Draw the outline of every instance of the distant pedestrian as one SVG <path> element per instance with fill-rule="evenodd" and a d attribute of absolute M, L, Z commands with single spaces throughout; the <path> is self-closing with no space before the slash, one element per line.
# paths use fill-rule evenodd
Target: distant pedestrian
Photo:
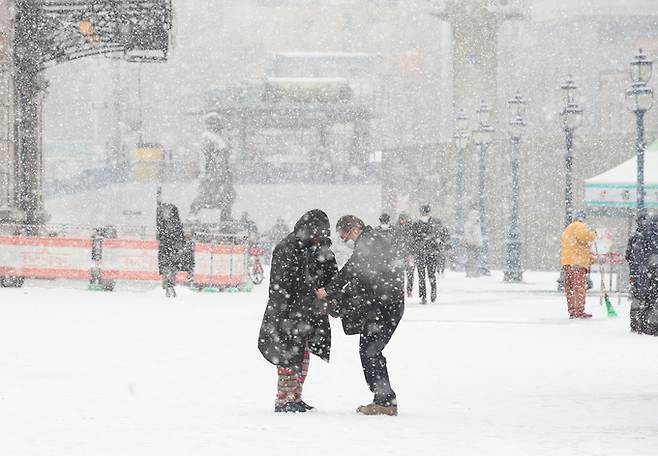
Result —
<path fill-rule="evenodd" d="M 331 341 L 331 331 L 325 305 L 316 300 L 315 290 L 325 286 L 337 271 L 336 261 L 331 248 L 329 219 L 323 211 L 316 209 L 305 213 L 294 226 L 294 230 L 278 243 L 273 252 L 269 288 L 269 297 L 259 333 L 258 347 L 264 358 L 277 367 L 278 381 L 274 412 L 305 412 L 313 408 L 302 400 L 303 387 L 308 371 L 310 352 L 328 362 L 330 357 Z"/>
<path fill-rule="evenodd" d="M 393 246 L 396 258 L 403 273 L 406 278 L 406 294 L 407 298 L 411 298 L 412 294 L 414 279 L 414 264 L 412 247 L 411 228 L 411 218 L 406 213 L 400 213 L 398 217 L 398 222 L 393 231 Z"/>
<path fill-rule="evenodd" d="M 349 260 L 325 288 L 318 289 L 316 294 L 319 299 L 340 299 L 345 289 L 349 288 L 353 298 L 359 303 L 357 310 L 340 317 L 350 319 L 350 327 L 357 327 L 360 334 L 359 350 L 364 376 L 374 397 L 372 404 L 358 406 L 357 412 L 366 415 L 397 415 L 398 410 L 396 394 L 391 387 L 387 368 L 386 359 L 382 353 L 396 329 L 404 312 L 404 295 L 399 282 L 400 276 L 393 265 L 394 258 L 388 241 L 360 219 L 352 215 L 345 215 L 338 220 L 336 227 L 341 240 L 354 245 L 354 250 Z"/>
<path fill-rule="evenodd" d="M 637 232 L 631 239 L 627 253 L 630 269 L 630 277 L 632 285 L 631 326 L 632 331 L 654 335 L 658 335 L 658 216 L 654 215 L 644 220 L 640 218 Z"/>
<path fill-rule="evenodd" d="M 378 233 L 389 240 L 391 243 L 393 239 L 393 230 L 390 224 L 390 215 L 386 213 L 382 213 L 379 218 L 380 223 L 375 229 Z"/>
<path fill-rule="evenodd" d="M 466 277 L 480 277 L 479 258 L 483 244 L 483 239 L 479 214 L 478 210 L 474 208 L 471 208 L 467 215 L 464 225 L 463 247 L 464 247 L 466 258 L 465 271 L 466 269 Z"/>
<path fill-rule="evenodd" d="M 437 297 L 437 266 L 440 260 L 442 249 L 442 244 L 448 241 L 447 234 L 441 222 L 437 219 L 431 216 L 431 209 L 430 205 L 424 205 L 420 207 L 420 215 L 418 220 L 412 223 L 411 228 L 412 250 L 415 264 L 418 272 L 419 284 L 419 296 L 421 300 L 421 304 L 427 304 L 426 289 L 426 277 L 429 281 L 430 285 L 430 298 L 431 302 L 435 302 Z"/>
<path fill-rule="evenodd" d="M 596 237 L 596 232 L 592 230 L 585 224 L 586 215 L 584 211 L 579 211 L 574 214 L 574 221 L 565 228 L 561 236 L 561 264 L 564 274 L 564 289 L 568 306 L 569 317 L 582 319 L 591 318 L 591 314 L 585 312 L 586 296 L 586 275 L 595 259 L 590 250 L 591 243 Z"/>
<path fill-rule="evenodd" d="M 239 220 L 241 224 L 243 229 L 246 231 L 249 245 L 252 246 L 257 244 L 259 240 L 258 228 L 255 222 L 250 218 L 249 214 L 245 211 L 244 213 L 243 211 Z"/>
<path fill-rule="evenodd" d="M 175 205 L 168 203 L 163 203 L 159 205 L 156 217 L 156 237 L 159 242 L 158 257 L 159 272 L 162 278 L 162 286 L 167 297 L 176 297 L 175 284 L 175 278 L 176 274 L 181 268 L 181 263 L 184 245 L 184 236 L 183 227 L 179 215 L 178 209 Z"/>

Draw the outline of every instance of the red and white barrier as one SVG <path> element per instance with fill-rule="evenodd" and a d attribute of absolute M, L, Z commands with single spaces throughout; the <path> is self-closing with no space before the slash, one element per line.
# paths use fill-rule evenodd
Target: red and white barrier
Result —
<path fill-rule="evenodd" d="M 101 275 L 103 279 L 120 280 L 160 280 L 158 268 L 158 253 L 159 241 L 153 240 L 146 241 L 136 240 L 104 239 L 102 247 Z"/>
<path fill-rule="evenodd" d="M 90 239 L 36 237 L 0 237 L 0 275 L 5 276 L 48 279 L 55 278 L 82 279 L 87 281 L 90 277 L 90 268 L 91 264 L 90 253 L 92 243 Z"/>
<path fill-rule="evenodd" d="M 247 250 L 245 246 L 212 245 L 208 244 L 196 244 L 194 249 L 195 253 L 195 264 L 194 277 L 195 283 L 234 286 L 247 282 Z"/>
<path fill-rule="evenodd" d="M 92 261 L 92 246 L 100 240 L 51 237 L 18 237 L 0 237 L 0 276 L 50 279 L 54 278 L 90 280 L 94 268 L 94 277 L 103 280 L 160 280 L 158 268 L 158 252 L 159 242 L 155 240 L 138 240 L 102 239 L 101 249 L 96 260 Z M 200 285 L 235 286 L 248 282 L 247 265 L 247 247 L 238 245 L 226 245 L 196 244 L 194 250 L 195 258 L 194 283 Z"/>

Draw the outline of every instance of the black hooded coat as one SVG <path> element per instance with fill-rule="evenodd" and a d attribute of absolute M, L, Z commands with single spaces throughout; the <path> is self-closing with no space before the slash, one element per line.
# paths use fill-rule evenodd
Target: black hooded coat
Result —
<path fill-rule="evenodd" d="M 296 223 L 294 230 L 277 244 L 272 255 L 269 289 L 269 299 L 263 318 L 259 334 L 258 347 L 265 359 L 275 365 L 301 371 L 304 352 L 307 346 L 310 352 L 329 362 L 331 343 L 331 331 L 328 318 L 321 304 L 315 300 L 315 290 L 326 285 L 337 272 L 336 261 L 331 248 L 329 219 L 323 211 L 317 209 L 308 212 Z"/>
<path fill-rule="evenodd" d="M 181 260 L 184 243 L 184 235 L 183 226 L 180 220 L 178 209 L 175 205 L 168 203 L 162 203 L 158 209 L 156 220 L 156 237 L 159 242 L 158 259 L 159 271 L 162 276 L 172 272 L 178 272 L 181 268 Z"/>
<path fill-rule="evenodd" d="M 627 258 L 629 261 L 630 275 L 636 277 L 636 282 L 634 288 L 634 295 L 640 299 L 648 299 L 654 303 L 658 300 L 658 216 L 653 216 L 648 219 L 643 227 L 639 230 L 629 244 L 629 248 L 627 252 Z"/>

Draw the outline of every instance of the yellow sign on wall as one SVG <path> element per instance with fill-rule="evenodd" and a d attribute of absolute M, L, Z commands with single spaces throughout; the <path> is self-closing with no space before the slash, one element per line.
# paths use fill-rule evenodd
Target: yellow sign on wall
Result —
<path fill-rule="evenodd" d="M 162 148 L 158 147 L 141 147 L 136 149 L 135 156 L 136 160 L 141 161 L 161 161 L 163 158 L 163 152 Z"/>

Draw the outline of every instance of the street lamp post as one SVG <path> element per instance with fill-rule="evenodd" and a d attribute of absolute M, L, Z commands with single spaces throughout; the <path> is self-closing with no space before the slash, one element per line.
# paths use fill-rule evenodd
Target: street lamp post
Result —
<path fill-rule="evenodd" d="M 468 127 L 468 118 L 463 111 L 459 111 L 456 116 L 455 121 L 455 133 L 454 140 L 457 147 L 457 151 L 458 155 L 457 160 L 456 187 L 455 214 L 456 221 L 455 226 L 455 269 L 462 271 L 465 266 L 465 261 L 463 248 L 462 244 L 464 235 L 464 198 L 465 150 L 468 144 L 469 136 L 467 131 Z"/>
<path fill-rule="evenodd" d="M 566 166 L 565 179 L 565 227 L 571 223 L 573 215 L 573 176 L 572 172 L 574 155 L 573 146 L 573 140 L 574 130 L 580 126 L 582 122 L 582 110 L 575 100 L 575 92 L 578 88 L 573 79 L 570 77 L 560 86 L 565 96 L 565 106 L 560 115 L 566 138 L 566 149 L 565 162 Z"/>
<path fill-rule="evenodd" d="M 572 172 L 574 156 L 573 145 L 574 139 L 574 130 L 580 126 L 582 122 L 582 109 L 575 100 L 575 93 L 578 88 L 570 75 L 565 82 L 560 86 L 565 98 L 565 104 L 560 116 L 562 127 L 565 133 L 566 141 L 565 168 L 565 227 L 569 225 L 572 221 L 573 213 L 573 177 Z M 562 292 L 564 283 L 564 273 L 562 270 L 558 279 L 558 290 Z"/>
<path fill-rule="evenodd" d="M 647 85 L 652 75 L 652 61 L 648 59 L 641 48 L 630 65 L 632 84 L 630 89 L 626 93 L 626 97 L 629 109 L 636 114 L 637 141 L 636 139 L 637 167 L 637 200 L 636 217 L 646 215 L 645 198 L 644 165 L 645 152 L 644 117 L 647 111 L 650 110 L 653 104 L 653 90 Z"/>
<path fill-rule="evenodd" d="M 504 275 L 504 281 L 509 282 L 521 282 L 523 278 L 523 274 L 521 258 L 522 243 L 520 230 L 519 213 L 520 186 L 519 182 L 520 160 L 520 144 L 522 132 L 526 125 L 525 116 L 525 108 L 526 102 L 518 92 L 508 103 L 510 111 L 509 131 L 511 142 L 512 197 L 511 218 L 511 222 L 507 240 L 507 252 Z"/>
<path fill-rule="evenodd" d="M 479 273 L 485 275 L 490 275 L 489 262 L 489 242 L 485 202 L 486 152 L 493 138 L 494 130 L 490 123 L 492 109 L 483 101 L 477 110 L 478 126 L 473 132 L 473 139 L 475 144 L 478 148 L 479 168 L 478 191 L 478 197 L 480 221 L 483 243 L 481 254 L 479 256 Z"/>

